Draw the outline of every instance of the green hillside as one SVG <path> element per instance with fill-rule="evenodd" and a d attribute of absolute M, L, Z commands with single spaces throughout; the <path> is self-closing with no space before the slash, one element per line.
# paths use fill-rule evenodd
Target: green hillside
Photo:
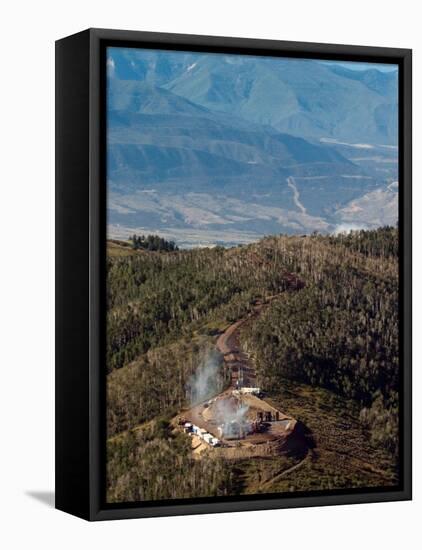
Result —
<path fill-rule="evenodd" d="M 341 236 L 270 237 L 244 247 L 164 251 L 135 250 L 118 242 L 109 242 L 107 295 L 108 305 L 108 493 L 110 501 L 221 495 L 265 491 L 285 491 L 395 484 L 397 477 L 398 422 L 398 229 L 383 228 L 375 231 L 363 231 Z M 231 323 L 245 316 L 258 300 L 264 301 L 271 297 L 271 302 L 253 324 L 249 324 L 241 334 L 242 345 L 252 356 L 257 369 L 258 383 L 272 400 L 291 412 L 311 433 L 317 445 L 304 465 L 282 478 L 275 476 L 278 468 L 296 464 L 300 457 L 294 457 L 225 463 L 220 460 L 193 461 L 185 435 L 172 433 L 169 420 L 187 405 L 189 381 L 206 355 L 212 352 L 218 334 Z M 220 374 L 223 386 L 227 374 L 222 370 Z"/>

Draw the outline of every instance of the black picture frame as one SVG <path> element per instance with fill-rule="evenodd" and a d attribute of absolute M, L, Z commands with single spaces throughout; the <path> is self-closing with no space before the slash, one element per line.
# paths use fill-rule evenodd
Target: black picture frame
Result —
<path fill-rule="evenodd" d="M 101 520 L 346 504 L 407 500 L 412 499 L 411 290 L 411 231 L 412 123 L 412 52 L 406 49 L 340 45 L 98 29 L 89 29 L 56 42 L 56 508 L 88 520 Z M 207 52 L 215 52 L 399 64 L 399 182 L 400 288 L 400 345 L 401 361 L 400 452 L 401 484 L 394 490 L 372 489 L 288 494 L 284 495 L 256 495 L 215 499 L 112 505 L 105 503 L 105 376 L 104 372 L 105 306 L 105 229 L 106 213 L 105 172 L 105 50 L 106 46 L 117 46 Z"/>

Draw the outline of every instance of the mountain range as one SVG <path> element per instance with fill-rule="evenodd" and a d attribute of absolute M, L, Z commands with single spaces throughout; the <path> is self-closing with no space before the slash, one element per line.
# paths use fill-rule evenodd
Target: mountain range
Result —
<path fill-rule="evenodd" d="M 330 232 L 342 227 L 370 227 L 397 222 L 397 71 L 383 72 L 376 69 L 354 70 L 332 63 L 308 60 L 115 48 L 108 48 L 107 137 L 108 223 L 110 236 L 122 237 L 134 232 L 153 232 L 174 239 L 182 246 L 222 244 L 227 245 L 249 242 L 269 233 L 289 233 Z"/>

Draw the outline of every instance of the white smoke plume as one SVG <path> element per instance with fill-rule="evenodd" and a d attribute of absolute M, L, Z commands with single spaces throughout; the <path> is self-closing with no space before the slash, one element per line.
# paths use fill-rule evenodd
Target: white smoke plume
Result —
<path fill-rule="evenodd" d="M 218 394 L 222 389 L 223 382 L 220 368 L 221 362 L 221 356 L 216 352 L 210 352 L 205 355 L 195 373 L 191 378 L 189 382 L 189 387 L 188 391 L 190 395 L 190 401 L 192 405 L 200 403 Z"/>
<path fill-rule="evenodd" d="M 223 424 L 227 424 L 234 421 L 242 423 L 246 420 L 246 416 L 249 409 L 249 406 L 242 403 L 234 398 L 225 398 L 221 399 L 218 399 L 213 406 L 218 423 Z"/>

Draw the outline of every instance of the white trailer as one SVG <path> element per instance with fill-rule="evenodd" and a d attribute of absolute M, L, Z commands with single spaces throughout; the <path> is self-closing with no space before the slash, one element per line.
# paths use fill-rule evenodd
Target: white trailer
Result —
<path fill-rule="evenodd" d="M 261 389 L 258 387 L 244 387 L 239 390 L 241 394 L 247 394 L 258 395 L 261 393 Z"/>
<path fill-rule="evenodd" d="M 211 434 L 207 433 L 205 434 L 204 434 L 203 438 L 206 443 L 211 444 L 213 437 Z"/>
<path fill-rule="evenodd" d="M 201 428 L 199 428 L 198 434 L 200 438 L 204 439 L 205 434 L 207 434 L 207 431 L 205 429 Z"/>

